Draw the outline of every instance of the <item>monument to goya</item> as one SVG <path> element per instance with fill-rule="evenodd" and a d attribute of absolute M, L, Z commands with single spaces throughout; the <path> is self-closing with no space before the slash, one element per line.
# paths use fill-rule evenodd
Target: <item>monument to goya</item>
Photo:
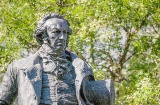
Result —
<path fill-rule="evenodd" d="M 18 60 L 14 60 L 8 67 L 6 72 L 0 85 L 0 105 L 11 105 L 16 99 L 17 105 L 114 105 L 115 101 L 114 86 L 112 80 L 104 80 L 96 81 L 91 68 L 88 64 L 71 52 L 66 50 L 68 44 L 69 36 L 73 33 L 69 26 L 69 22 L 62 16 L 58 14 L 54 13 L 50 13 L 41 18 L 37 25 L 34 32 L 34 37 L 38 43 L 39 43 L 40 47 L 36 53 L 24 58 Z"/>

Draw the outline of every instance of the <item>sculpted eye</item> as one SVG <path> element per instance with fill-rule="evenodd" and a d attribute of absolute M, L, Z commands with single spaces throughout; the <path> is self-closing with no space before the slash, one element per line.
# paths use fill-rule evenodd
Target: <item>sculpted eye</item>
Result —
<path fill-rule="evenodd" d="M 67 31 L 63 31 L 63 33 L 67 34 Z"/>
<path fill-rule="evenodd" d="M 53 31 L 52 32 L 52 33 L 56 33 L 59 34 L 61 32 L 59 30 L 55 30 Z"/>

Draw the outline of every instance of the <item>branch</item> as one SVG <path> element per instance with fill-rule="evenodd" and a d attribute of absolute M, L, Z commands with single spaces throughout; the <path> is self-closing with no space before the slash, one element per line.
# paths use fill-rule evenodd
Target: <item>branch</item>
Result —
<path fill-rule="evenodd" d="M 132 34 L 128 33 L 128 36 L 126 44 L 124 50 L 124 52 L 121 57 L 119 61 L 120 66 L 122 67 L 127 54 L 131 41 L 131 38 Z"/>
<path fill-rule="evenodd" d="M 135 52 L 125 60 L 124 63 L 131 59 L 137 52 Z"/>
<path fill-rule="evenodd" d="M 142 28 L 142 27 L 145 23 L 146 20 L 149 16 L 149 14 L 146 14 L 146 15 L 142 21 L 138 30 Z"/>
<path fill-rule="evenodd" d="M 112 79 L 115 80 L 116 77 L 119 77 L 119 75 L 114 72 L 109 68 L 114 65 L 109 65 L 108 67 L 104 67 L 107 68 L 107 69 L 110 73 Z"/>
<path fill-rule="evenodd" d="M 106 52 L 110 59 L 111 63 L 113 63 L 113 60 L 109 52 Z"/>
<path fill-rule="evenodd" d="M 128 82 L 129 80 L 125 78 L 121 78 L 118 80 L 113 82 L 120 82 L 124 81 L 124 80 Z"/>
<path fill-rule="evenodd" d="M 153 28 L 156 33 L 158 34 L 158 32 L 152 24 L 152 26 Z"/>

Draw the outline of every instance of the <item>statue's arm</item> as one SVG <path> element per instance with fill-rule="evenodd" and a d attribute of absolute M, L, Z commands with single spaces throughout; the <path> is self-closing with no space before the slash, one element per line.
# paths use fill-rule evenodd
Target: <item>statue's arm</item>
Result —
<path fill-rule="evenodd" d="M 12 103 L 16 97 L 17 95 L 17 69 L 16 71 L 17 68 L 12 66 L 15 64 L 11 63 L 8 67 L 6 72 L 3 78 L 2 82 L 0 86 L 0 105 L 8 105 Z"/>
<path fill-rule="evenodd" d="M 82 93 L 81 96 L 82 96 L 84 100 L 87 105 L 114 105 L 115 103 L 115 99 L 114 86 L 113 81 L 109 79 L 107 80 L 103 80 L 95 81 L 94 78 L 91 67 L 90 66 L 86 64 L 84 71 L 84 72 L 86 72 L 81 74 L 85 74 L 85 75 L 82 82 L 81 93 Z"/>
<path fill-rule="evenodd" d="M 105 80 L 89 81 L 87 82 L 84 88 L 85 93 L 86 97 L 89 101 L 90 102 L 95 104 L 93 105 L 115 105 L 115 96 L 114 89 L 114 85 L 112 80 L 108 79 L 109 80 Z"/>

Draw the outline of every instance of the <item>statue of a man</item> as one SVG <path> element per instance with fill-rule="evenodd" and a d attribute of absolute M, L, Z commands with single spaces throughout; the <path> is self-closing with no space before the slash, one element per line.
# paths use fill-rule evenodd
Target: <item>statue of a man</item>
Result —
<path fill-rule="evenodd" d="M 22 59 L 13 61 L 8 67 L 7 71 L 3 78 L 2 83 L 0 87 L 0 105 L 8 105 L 12 104 L 15 99 L 18 98 L 18 105 L 114 105 L 114 90 L 113 85 L 111 81 L 95 81 L 93 73 L 91 68 L 88 64 L 71 52 L 66 50 L 68 43 L 69 36 L 72 30 L 69 27 L 68 21 L 58 14 L 51 13 L 44 16 L 38 23 L 35 29 L 34 36 L 37 41 L 41 46 L 39 50 L 34 54 Z"/>

